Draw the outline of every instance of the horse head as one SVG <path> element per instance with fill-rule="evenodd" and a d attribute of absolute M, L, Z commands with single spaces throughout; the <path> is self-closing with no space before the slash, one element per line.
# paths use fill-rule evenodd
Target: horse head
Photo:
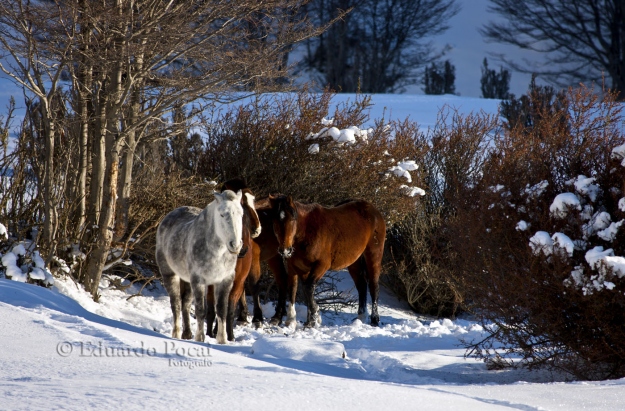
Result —
<path fill-rule="evenodd" d="M 216 205 L 216 212 L 214 213 L 216 232 L 217 236 L 222 239 L 230 253 L 235 254 L 239 254 L 243 245 L 242 239 L 243 213 L 243 209 L 241 205 L 241 201 L 243 194 L 239 190 L 236 194 L 230 190 L 226 190 L 222 193 L 214 193 Z"/>
<path fill-rule="evenodd" d="M 295 235 L 297 231 L 297 226 L 298 214 L 296 206 L 291 196 L 278 195 L 276 196 L 270 195 L 269 198 L 272 212 L 274 216 L 273 221 L 274 232 L 278 241 L 278 252 L 284 258 L 289 258 L 293 255 Z"/>
<path fill-rule="evenodd" d="M 245 223 L 249 231 L 252 238 L 255 238 L 259 236 L 261 232 L 261 223 L 255 208 L 254 203 L 255 197 L 247 186 L 245 180 L 241 178 L 235 178 L 227 181 L 222 184 L 220 191 L 230 190 L 235 192 L 240 191 L 243 193 L 241 204 L 244 210 Z"/>

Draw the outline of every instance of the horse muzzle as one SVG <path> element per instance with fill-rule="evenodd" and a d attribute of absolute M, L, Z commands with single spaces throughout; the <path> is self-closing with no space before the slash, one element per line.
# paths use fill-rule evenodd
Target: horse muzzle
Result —
<path fill-rule="evenodd" d="M 278 250 L 279 254 L 284 258 L 290 258 L 293 254 L 294 252 L 294 248 L 292 247 L 288 247 L 290 248 L 283 248 Z"/>
<path fill-rule="evenodd" d="M 232 241 L 228 243 L 227 248 L 230 253 L 238 255 L 241 251 L 243 244 L 242 242 L 238 244 L 236 244 L 236 243 Z"/>
<path fill-rule="evenodd" d="M 244 258 L 246 255 L 249 249 L 249 247 L 245 246 L 244 248 L 243 246 L 237 256 L 237 258 Z"/>

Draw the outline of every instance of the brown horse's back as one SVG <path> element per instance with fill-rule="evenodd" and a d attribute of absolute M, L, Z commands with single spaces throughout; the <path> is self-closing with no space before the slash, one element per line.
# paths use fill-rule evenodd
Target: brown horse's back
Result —
<path fill-rule="evenodd" d="M 324 208 L 318 205 L 311 205 L 308 211 L 306 221 L 306 230 L 310 235 L 305 236 L 315 241 L 307 241 L 310 243 L 307 258 L 313 261 L 321 257 L 321 254 L 331 255 L 331 264 L 330 269 L 337 270 L 345 268 L 352 264 L 363 254 L 382 252 L 385 238 L 386 227 L 383 217 L 376 208 L 366 201 L 356 200 L 331 208 Z"/>

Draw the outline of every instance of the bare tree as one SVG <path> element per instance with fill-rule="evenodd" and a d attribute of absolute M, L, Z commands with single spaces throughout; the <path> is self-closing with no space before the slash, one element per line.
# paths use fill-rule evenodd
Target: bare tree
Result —
<path fill-rule="evenodd" d="M 370 93 L 392 92 L 401 91 L 405 86 L 417 83 L 423 66 L 431 62 L 442 53 L 435 51 L 428 39 L 448 29 L 447 21 L 459 11 L 454 0 L 314 0 L 310 6 L 310 13 L 320 22 L 328 21 L 341 10 L 352 10 L 345 17 L 320 36 L 309 41 L 307 45 L 305 65 L 317 72 L 313 76 L 321 85 L 330 87 L 341 92 L 353 92 L 360 91 Z"/>
<path fill-rule="evenodd" d="M 556 85 L 565 86 L 581 81 L 585 82 L 592 81 L 601 83 L 603 75 L 608 78 L 612 89 L 618 91 L 621 99 L 625 97 L 625 0 L 529 0 L 521 2 L 513 0 L 491 0 L 490 10 L 503 16 L 508 21 L 501 23 L 491 22 L 480 31 L 489 40 L 517 46 L 523 49 L 544 53 L 546 57 L 544 64 L 533 64 L 511 60 L 501 55 L 497 56 L 512 68 L 521 72 L 539 74 Z"/>
<path fill-rule="evenodd" d="M 84 201 L 75 215 L 78 239 L 88 254 L 81 280 L 97 300 L 101 272 L 112 263 L 109 253 L 114 237 L 122 238 L 127 232 L 128 200 L 132 186 L 132 172 L 136 148 L 141 141 L 152 138 L 150 131 L 155 123 L 173 127 L 168 118 L 175 108 L 200 102 L 204 99 L 224 101 L 242 96 L 233 92 L 274 90 L 286 72 L 282 59 L 284 51 L 294 43 L 323 31 L 309 24 L 299 11 L 304 2 L 289 0 L 223 2 L 218 0 L 195 2 L 177 2 L 146 0 L 62 1 L 0 0 L 0 47 L 10 63 L 0 66 L 3 72 L 39 99 L 46 138 L 46 178 L 53 175 L 54 138 L 60 132 L 55 126 L 55 111 L 50 109 L 62 78 L 67 78 L 70 114 L 77 126 L 65 125 L 65 129 L 78 144 L 75 169 L 79 170 L 72 201 Z M 56 241 L 54 230 L 54 201 L 46 201 L 45 233 L 48 247 Z"/>

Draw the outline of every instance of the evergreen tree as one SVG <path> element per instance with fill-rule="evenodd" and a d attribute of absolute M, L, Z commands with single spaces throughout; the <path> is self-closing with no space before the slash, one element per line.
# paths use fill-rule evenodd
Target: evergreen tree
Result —
<path fill-rule="evenodd" d="M 502 67 L 501 67 L 498 74 L 495 69 L 489 69 L 488 66 L 487 59 L 484 58 L 482 70 L 481 84 L 482 98 L 506 99 L 510 99 L 509 86 L 511 76 L 510 72 Z"/>
<path fill-rule="evenodd" d="M 428 67 L 426 67 L 424 79 L 424 90 L 425 94 L 433 95 L 450 94 L 455 94 L 455 66 L 448 60 L 444 63 L 442 69 L 439 64 L 433 63 Z"/>

